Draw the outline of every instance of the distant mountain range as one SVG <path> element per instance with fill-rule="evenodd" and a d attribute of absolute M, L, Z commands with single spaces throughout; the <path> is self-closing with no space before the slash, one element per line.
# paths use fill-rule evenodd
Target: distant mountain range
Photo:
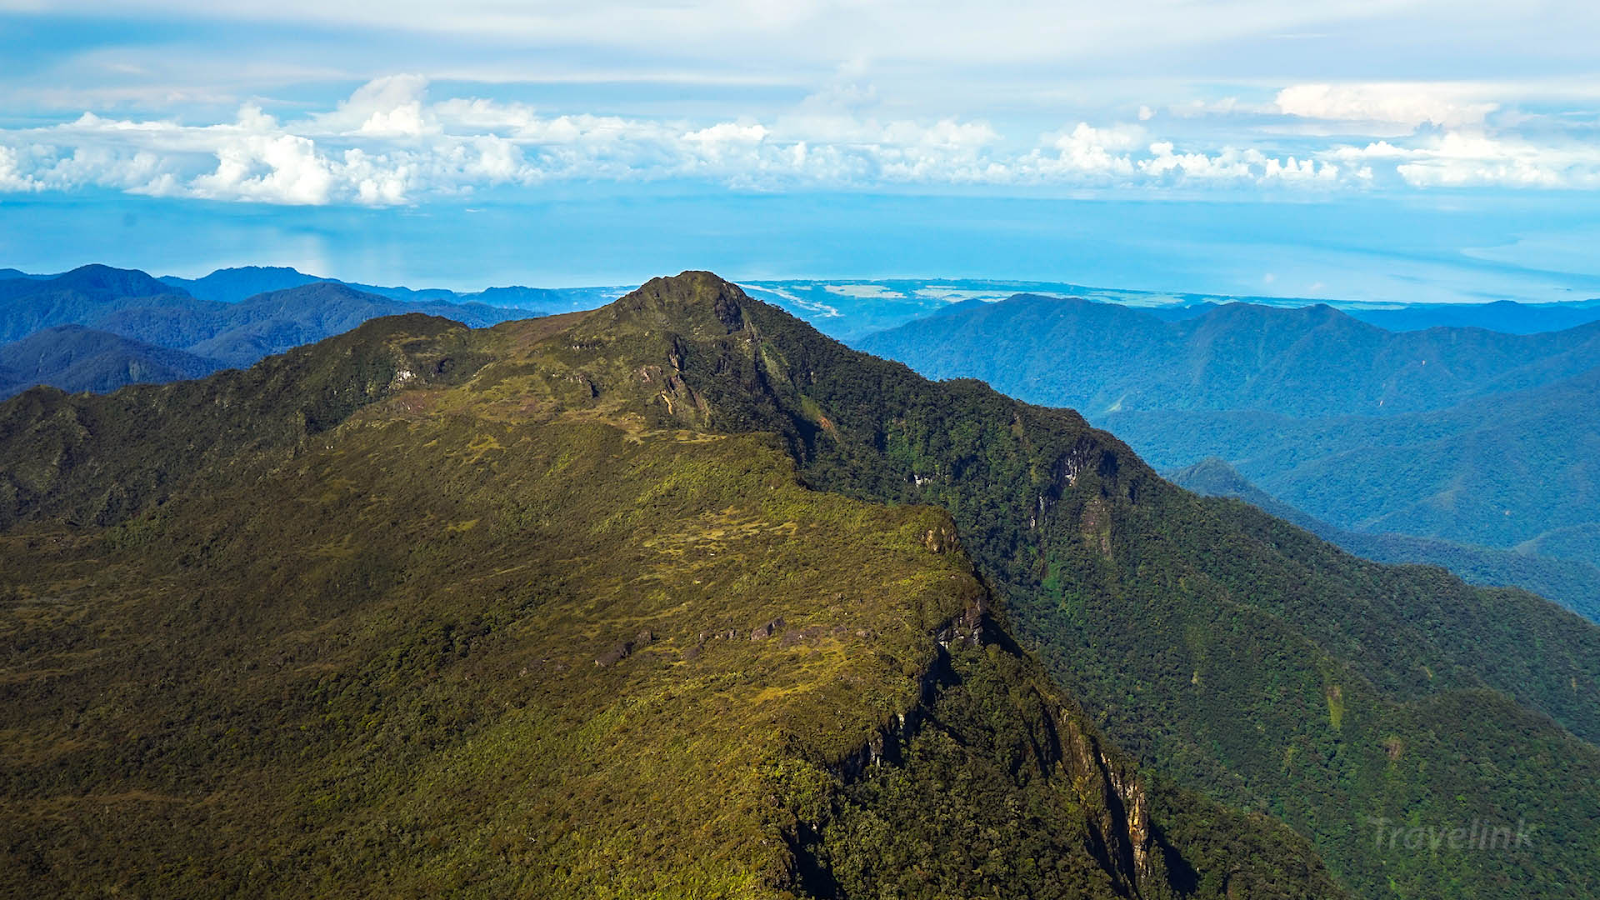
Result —
<path fill-rule="evenodd" d="M 169 381 L 201 377 L 223 367 L 217 360 L 75 325 L 63 325 L 38 331 L 19 341 L 0 345 L 0 398 L 41 383 L 72 392 L 83 391 L 105 392 L 132 383 Z"/>
<path fill-rule="evenodd" d="M 627 287 L 533 288 L 520 286 L 498 287 L 467 293 L 438 288 L 415 289 L 354 283 L 303 273 L 293 268 L 248 266 L 220 269 L 196 280 L 164 275 L 160 280 L 197 298 L 234 303 L 262 293 L 280 291 L 318 282 L 333 282 L 347 285 L 358 291 L 408 303 L 476 303 L 493 306 L 517 308 L 547 314 L 593 308 L 616 298 L 627 291 Z"/>
<path fill-rule="evenodd" d="M 1367 533 L 1338 528 L 1290 506 L 1259 489 L 1220 458 L 1209 457 L 1193 465 L 1163 473 L 1175 484 L 1206 496 L 1235 498 L 1313 533 L 1357 555 L 1383 563 L 1432 565 L 1449 569 L 1475 585 L 1518 585 L 1564 606 L 1595 622 L 1600 622 L 1600 568 L 1573 558 L 1476 546 L 1395 533 Z"/>
<path fill-rule="evenodd" d="M 1288 309 L 1327 305 L 1392 331 L 1417 330 L 1438 326 L 1473 327 L 1518 334 L 1551 331 L 1600 320 L 1600 300 L 1537 304 L 1516 303 L 1379 305 L 1368 302 L 1192 293 L 1169 293 L 1086 286 L 1068 283 L 966 279 L 926 279 L 834 280 L 800 279 L 796 280 L 743 282 L 742 286 L 753 295 L 809 321 L 829 335 L 845 341 L 856 341 L 874 332 L 894 328 L 911 321 L 952 311 L 965 301 L 997 302 L 1019 294 L 1073 297 L 1141 310 L 1164 320 L 1175 321 L 1199 317 L 1219 306 L 1239 303 Z"/>
<path fill-rule="evenodd" d="M 940 383 L 846 347 L 708 272 L 660 278 L 597 310 L 475 328 L 417 313 L 371 320 L 346 333 L 202 379 L 88 395 L 37 387 L 0 403 L 0 735 L 0 895 L 15 896 L 677 898 L 1055 898 L 1173 900 L 1540 900 L 1586 896 L 1600 842 L 1600 627 L 1525 591 L 1472 587 L 1438 569 L 1371 563 L 1240 502 L 1198 496 L 1164 480 L 1121 441 L 1070 411 L 1025 404 L 969 379 Z M 1465 828 L 1505 831 L 1498 844 L 1427 853 L 1414 837 Z"/>
<path fill-rule="evenodd" d="M 91 265 L 58 275 L 0 279 L 0 342 L 7 368 L 0 376 L 0 397 L 38 382 L 75 390 L 109 390 L 134 382 L 159 382 L 205 374 L 218 368 L 246 366 L 264 357 L 347 330 L 369 319 L 413 311 L 442 315 L 478 327 L 529 316 L 530 310 L 490 306 L 477 302 L 401 301 L 361 291 L 342 283 L 315 280 L 233 301 L 192 296 L 185 287 L 151 277 L 143 272 Z"/>
<path fill-rule="evenodd" d="M 859 348 L 904 362 L 932 378 L 973 377 L 1032 403 L 1074 407 L 1129 442 L 1151 463 L 1170 470 L 1218 456 L 1268 493 L 1336 528 L 1372 534 L 1394 533 L 1549 556 L 1600 566 L 1600 336 L 1600 322 L 1556 332 L 1520 335 L 1463 327 L 1391 332 L 1325 306 L 1290 309 L 1241 304 L 1215 306 L 1183 319 L 1082 299 L 1018 296 L 999 303 L 970 303 L 857 341 Z"/>
<path fill-rule="evenodd" d="M 861 349 L 909 362 L 931 377 L 975 377 L 1034 402 L 1073 407 L 1092 417 L 1137 410 L 1257 410 L 1292 416 L 1335 415 L 1388 415 L 1444 408 L 1472 397 L 1532 387 L 1583 372 L 1600 362 L 1600 322 L 1550 334 L 1516 335 L 1474 329 L 1438 328 L 1420 332 L 1390 332 L 1324 305 L 1289 309 L 1235 303 L 1214 307 L 1195 317 L 1169 322 L 1144 310 L 1081 299 L 1020 295 L 999 303 L 966 301 L 947 312 L 858 340 Z"/>
<path fill-rule="evenodd" d="M 1182 465 L 1207 456 L 1222 456 L 1273 496 L 1341 527 L 1373 532 L 1396 532 L 1506 548 L 1518 547 L 1599 564 L 1593 544 L 1575 536 L 1594 533 L 1600 513 L 1600 367 L 1531 389 L 1473 398 L 1446 409 L 1389 417 L 1334 416 L 1298 418 L 1256 411 L 1136 411 L 1099 417 L 1161 466 Z"/>

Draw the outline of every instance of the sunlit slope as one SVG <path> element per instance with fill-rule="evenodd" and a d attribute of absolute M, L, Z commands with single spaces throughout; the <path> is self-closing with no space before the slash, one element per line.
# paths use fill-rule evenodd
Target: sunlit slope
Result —
<path fill-rule="evenodd" d="M 945 512 L 929 506 L 885 506 L 805 487 L 783 442 L 767 434 L 707 428 L 718 412 L 675 368 L 693 339 L 739 340 L 727 309 L 689 293 L 668 310 L 683 326 L 669 335 L 634 315 L 610 329 L 593 319 L 521 322 L 478 333 L 419 316 L 386 319 L 239 374 L 90 398 L 35 390 L 2 406 L 10 530 L 0 536 L 1 732 L 9 749 L 0 798 L 4 891 L 10 895 L 317 896 L 737 897 L 894 895 L 1323 897 L 1338 893 L 1303 840 L 1265 817 L 1237 814 L 1169 786 L 1147 785 L 986 611 L 991 599 Z"/>

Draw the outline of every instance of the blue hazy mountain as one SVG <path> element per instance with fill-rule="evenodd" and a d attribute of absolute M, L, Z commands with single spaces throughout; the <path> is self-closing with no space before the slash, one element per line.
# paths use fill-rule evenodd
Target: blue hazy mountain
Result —
<path fill-rule="evenodd" d="M 16 340 L 41 330 L 64 324 L 89 324 L 120 309 L 135 307 L 182 307 L 193 303 L 194 299 L 185 293 L 136 270 L 117 269 L 101 265 L 87 265 L 60 275 L 40 278 L 28 277 L 0 280 L 0 342 Z"/>
<path fill-rule="evenodd" d="M 1170 470 L 1218 456 L 1272 496 L 1337 528 L 1366 533 L 1396 533 L 1505 550 L 1516 549 L 1600 565 L 1600 396 L 1600 322 L 1552 333 L 1509 334 L 1468 327 L 1391 332 L 1326 306 L 1285 309 L 1246 304 L 1218 305 L 1191 317 L 1166 320 L 1147 311 L 1087 300 L 1021 296 L 998 303 L 972 302 L 858 341 L 859 348 L 907 363 L 933 378 L 972 377 L 1031 403 L 1073 407 L 1126 441 L 1155 466 Z"/>
<path fill-rule="evenodd" d="M 1446 409 L 1390 417 L 1352 416 L 1302 418 L 1252 411 L 1143 410 L 1101 416 L 1099 423 L 1120 435 L 1159 467 L 1182 466 L 1210 456 L 1222 457 L 1268 493 L 1336 526 L 1367 532 L 1395 532 L 1505 548 L 1518 548 L 1600 565 L 1594 541 L 1582 538 L 1600 528 L 1600 371 L 1600 367 L 1535 388 L 1475 398 Z"/>
<path fill-rule="evenodd" d="M 340 282 L 315 281 L 295 287 L 259 294 L 234 303 L 199 299 L 187 304 L 121 308 L 95 321 L 95 327 L 152 343 L 180 348 L 236 366 L 244 366 L 270 355 L 351 329 L 370 319 L 413 311 L 442 316 L 477 328 L 527 316 L 527 311 L 486 306 L 478 303 L 407 303 L 360 291 Z"/>
<path fill-rule="evenodd" d="M 479 303 L 493 306 L 510 307 L 547 314 L 594 308 L 615 299 L 628 289 L 620 287 L 534 288 L 519 286 L 493 287 L 477 292 L 461 292 L 439 288 L 414 289 L 402 286 L 384 286 L 347 282 L 304 273 L 289 267 L 248 266 L 219 269 L 197 280 L 165 275 L 160 280 L 199 298 L 234 304 L 256 295 L 322 282 L 345 284 L 358 291 L 408 303 Z"/>
<path fill-rule="evenodd" d="M 1020 295 L 998 303 L 966 301 L 943 313 L 857 340 L 860 349 L 904 361 L 931 377 L 974 377 L 1031 402 L 1075 408 L 1092 417 L 1133 410 L 1253 410 L 1293 416 L 1386 415 L 1445 408 L 1470 397 L 1537 386 L 1577 374 L 1600 360 L 1600 322 L 1551 334 L 1517 335 L 1474 329 L 1437 328 L 1421 332 L 1390 332 L 1325 305 L 1287 309 L 1232 302 L 1191 317 L 1168 322 L 1146 310 L 1084 299 Z"/>
<path fill-rule="evenodd" d="M 162 347 L 75 325 L 63 325 L 39 331 L 21 340 L 0 346 L 0 396 L 8 396 L 40 383 L 72 392 L 86 391 L 107 392 L 132 383 L 168 381 L 201 377 L 224 367 L 221 362 L 183 351 Z"/>
<path fill-rule="evenodd" d="M 1579 302 L 1531 304 L 1503 301 L 1479 304 L 1425 304 L 1389 309 L 1355 307 L 1346 309 L 1352 316 L 1387 329 L 1397 331 L 1414 331 L 1437 327 L 1472 327 L 1517 334 L 1560 331 L 1600 320 L 1600 299 Z"/>
<path fill-rule="evenodd" d="M 14 268 L 0 268 L 0 280 L 25 279 L 41 279 L 55 277 L 55 275 L 37 274 L 28 273 Z"/>
<path fill-rule="evenodd" d="M 1201 317 L 1219 306 L 1241 303 L 1276 308 L 1332 307 L 1387 330 L 1404 331 L 1443 326 L 1468 326 L 1519 334 L 1558 330 L 1600 320 L 1600 300 L 1565 303 L 1524 304 L 1507 301 L 1479 304 L 1422 303 L 1406 305 L 1368 303 L 1349 300 L 1147 291 L 1089 286 L 1071 283 L 973 279 L 805 279 L 741 282 L 746 291 L 807 320 L 831 336 L 850 341 L 918 319 L 952 312 L 967 302 L 997 302 L 1018 294 L 1067 296 L 1138 309 L 1168 322 Z"/>
<path fill-rule="evenodd" d="M 1470 583 L 1487 586 L 1518 586 L 1555 601 L 1594 622 L 1600 622 L 1600 568 L 1574 559 L 1530 551 L 1490 548 L 1395 533 L 1367 533 L 1336 527 L 1275 498 L 1250 482 L 1224 460 L 1210 456 L 1193 465 L 1165 472 L 1164 476 L 1177 485 L 1206 496 L 1235 498 L 1308 531 L 1359 556 L 1383 563 L 1432 565 L 1448 569 Z"/>
<path fill-rule="evenodd" d="M 73 355 L 100 360 L 91 368 L 105 376 L 89 375 L 80 366 L 69 379 L 50 366 L 19 367 L 10 373 L 8 384 L 50 383 L 76 390 L 103 390 L 134 381 L 162 381 L 189 376 L 200 368 L 184 357 L 157 357 L 132 345 L 109 346 L 104 355 L 89 353 L 90 332 L 116 336 L 146 346 L 178 351 L 225 366 L 244 366 L 271 355 L 345 331 L 373 318 L 412 312 L 440 315 L 477 327 L 529 316 L 528 310 L 495 307 L 476 302 L 405 302 L 365 292 L 340 283 L 316 280 L 230 302 L 193 296 L 183 286 L 156 279 L 143 272 L 91 264 L 57 276 L 0 279 L 0 341 L 13 342 L 39 335 L 41 343 L 18 350 L 26 356 L 75 334 Z M 51 331 L 62 326 L 78 326 L 88 333 Z M 274 269 L 268 277 L 282 277 Z"/>

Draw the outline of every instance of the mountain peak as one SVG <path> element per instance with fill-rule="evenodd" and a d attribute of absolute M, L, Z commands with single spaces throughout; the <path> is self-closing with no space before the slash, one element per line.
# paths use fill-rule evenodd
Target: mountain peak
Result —
<path fill-rule="evenodd" d="M 655 278 L 596 312 L 603 321 L 611 324 L 640 319 L 656 328 L 668 326 L 699 332 L 730 334 L 746 328 L 745 307 L 754 301 L 738 286 L 708 271 L 689 270 L 673 276 Z"/>
<path fill-rule="evenodd" d="M 120 269 L 100 264 L 89 264 L 77 268 L 51 279 L 38 281 L 39 291 L 65 289 L 75 290 L 94 297 L 111 297 L 154 296 L 181 292 L 140 270 Z"/>

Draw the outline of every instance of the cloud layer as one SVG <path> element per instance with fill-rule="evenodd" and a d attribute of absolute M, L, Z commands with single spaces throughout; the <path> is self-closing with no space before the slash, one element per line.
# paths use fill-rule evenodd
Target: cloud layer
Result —
<path fill-rule="evenodd" d="M 284 120 L 246 102 L 231 121 L 197 126 L 172 119 L 114 118 L 89 111 L 58 125 L 0 130 L 0 193 L 104 189 L 147 195 L 294 205 L 400 206 L 509 186 L 531 188 L 556 182 L 689 180 L 745 190 L 996 187 L 1007 189 L 1208 189 L 1363 190 L 1375 187 L 1600 189 L 1600 152 L 1592 142 L 1547 137 L 1536 143 L 1496 124 L 1506 106 L 1481 86 L 1450 84 L 1302 84 L 1281 88 L 1270 103 L 1248 104 L 1227 96 L 1158 110 L 1142 103 L 1126 122 L 1080 123 L 1046 134 L 1007 134 L 981 119 L 891 117 L 875 114 L 872 90 L 849 85 L 819 93 L 785 111 L 758 118 L 710 119 L 545 113 L 527 104 L 469 96 L 434 97 L 423 75 L 394 75 L 367 82 L 333 107 Z M 1211 141 L 1169 132 L 1196 119 L 1253 123 L 1240 140 Z"/>

